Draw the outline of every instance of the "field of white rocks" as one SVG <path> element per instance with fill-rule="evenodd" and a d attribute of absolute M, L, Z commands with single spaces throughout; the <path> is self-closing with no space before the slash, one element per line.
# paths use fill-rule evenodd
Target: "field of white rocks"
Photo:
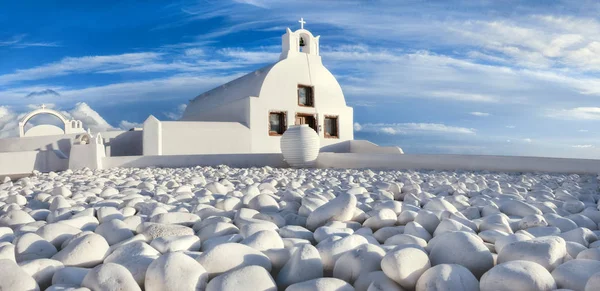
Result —
<path fill-rule="evenodd" d="M 79 290 L 163 290 L 290 290 L 369 290 L 553 290 L 559 288 L 574 290 L 600 290 L 599 178 L 595 175 L 525 174 L 310 169 L 232 168 L 222 166 L 175 169 L 150 168 L 70 171 L 35 175 L 12 182 L 6 180 L 0 186 L 0 290 Z"/>

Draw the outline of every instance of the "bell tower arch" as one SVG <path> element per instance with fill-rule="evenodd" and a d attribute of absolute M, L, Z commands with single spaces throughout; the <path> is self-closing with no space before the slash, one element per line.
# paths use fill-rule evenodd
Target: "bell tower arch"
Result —
<path fill-rule="evenodd" d="M 280 60 L 284 59 L 301 54 L 304 54 L 316 56 L 320 56 L 319 47 L 319 42 L 320 36 L 315 36 L 309 31 L 303 28 L 305 23 L 306 23 L 302 17 L 300 20 L 301 28 L 293 32 L 287 27 L 286 32 L 282 37 L 282 52 L 280 56 Z"/>

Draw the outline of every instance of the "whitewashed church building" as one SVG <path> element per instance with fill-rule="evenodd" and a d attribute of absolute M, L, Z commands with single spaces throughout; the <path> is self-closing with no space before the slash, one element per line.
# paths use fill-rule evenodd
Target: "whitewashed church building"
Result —
<path fill-rule="evenodd" d="M 20 137 L 0 139 L 0 173 L 24 173 L 32 170 L 53 171 L 87 166 L 94 168 L 140 165 L 179 166 L 192 164 L 197 160 L 204 164 L 208 159 L 217 164 L 222 162 L 254 159 L 259 162 L 269 157 L 276 164 L 281 162 L 281 137 L 291 125 L 306 125 L 316 132 L 321 152 L 354 153 L 403 153 L 399 147 L 380 147 L 367 141 L 355 141 L 353 131 L 353 109 L 347 105 L 341 88 L 335 77 L 322 63 L 319 46 L 320 38 L 304 28 L 305 21 L 300 19 L 301 28 L 293 32 L 288 28 L 282 38 L 282 51 L 278 61 L 200 95 L 193 99 L 187 107 L 181 119 L 177 121 L 161 121 L 151 115 L 144 123 L 143 127 L 126 131 L 86 132 L 81 121 L 68 120 L 58 112 L 44 108 L 33 111 L 20 121 Z M 64 128 L 43 125 L 26 130 L 26 125 L 30 119 L 39 114 L 49 114 L 57 116 L 64 124 Z"/>
<path fill-rule="evenodd" d="M 250 151 L 258 153 L 279 152 L 280 137 L 289 125 L 307 124 L 319 134 L 321 147 L 353 139 L 353 109 L 347 105 L 340 85 L 330 71 L 323 65 L 319 50 L 319 38 L 304 28 L 304 21 L 301 19 L 301 28 L 293 32 L 288 28 L 282 39 L 282 51 L 278 62 L 267 66 L 200 95 L 191 101 L 183 115 L 182 121 L 237 122 L 249 129 L 249 139 L 238 141 L 248 143 Z"/>

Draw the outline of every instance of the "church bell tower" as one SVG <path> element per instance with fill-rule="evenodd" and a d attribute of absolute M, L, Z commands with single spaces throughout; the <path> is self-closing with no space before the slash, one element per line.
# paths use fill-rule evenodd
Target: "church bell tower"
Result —
<path fill-rule="evenodd" d="M 301 24 L 301 28 L 293 32 L 287 27 L 286 32 L 282 37 L 282 52 L 280 56 L 280 60 L 282 60 L 293 56 L 297 56 L 300 54 L 306 54 L 314 56 L 320 56 L 319 51 L 319 40 L 320 36 L 313 36 L 311 32 L 303 28 L 305 23 L 306 23 L 302 17 L 299 22 Z"/>

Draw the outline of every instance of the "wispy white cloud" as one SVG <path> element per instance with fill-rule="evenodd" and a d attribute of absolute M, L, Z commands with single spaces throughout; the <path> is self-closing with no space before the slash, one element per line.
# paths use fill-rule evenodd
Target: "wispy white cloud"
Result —
<path fill-rule="evenodd" d="M 476 112 L 470 112 L 469 114 L 474 116 L 483 117 L 487 117 L 491 115 L 492 114 L 484 112 L 480 112 L 474 111 Z"/>
<path fill-rule="evenodd" d="M 279 56 L 281 52 L 279 46 L 275 47 L 261 48 L 258 50 L 250 51 L 240 48 L 225 48 L 218 50 L 218 53 L 225 57 L 230 58 L 247 65 L 269 63 L 273 63 L 279 60 Z"/>
<path fill-rule="evenodd" d="M 122 120 L 119 125 L 118 128 L 122 130 L 129 130 L 133 128 L 142 128 L 143 126 L 143 124 L 142 123 L 132 122 L 126 120 Z"/>
<path fill-rule="evenodd" d="M 588 144 L 584 145 L 574 145 L 571 147 L 576 148 L 583 149 L 588 148 L 592 148 L 595 146 Z"/>
<path fill-rule="evenodd" d="M 161 54 L 152 52 L 145 52 L 141 53 L 129 53 L 117 55 L 94 56 L 76 57 L 68 57 L 56 62 L 43 65 L 27 69 L 20 69 L 12 73 L 0 75 L 0 84 L 8 84 L 12 82 L 31 80 L 38 80 L 53 77 L 76 73 L 86 73 L 110 70 L 111 69 L 125 68 L 133 66 L 143 66 L 160 58 Z"/>
<path fill-rule="evenodd" d="M 59 45 L 55 42 L 36 42 L 26 41 L 26 34 L 19 34 L 5 40 L 0 40 L 0 47 L 24 48 L 31 47 L 58 47 Z"/>
<path fill-rule="evenodd" d="M 415 134 L 476 134 L 475 129 L 471 128 L 459 127 L 436 123 L 364 123 L 366 124 L 354 123 L 354 131 L 365 132 L 380 133 L 392 135 Z"/>
<path fill-rule="evenodd" d="M 180 104 L 175 111 L 167 112 L 164 113 L 166 117 L 170 119 L 171 120 L 180 120 L 184 112 L 187 107 L 187 104 Z"/>
<path fill-rule="evenodd" d="M 578 107 L 570 109 L 550 110 L 547 114 L 548 117 L 554 118 L 576 120 L 600 120 L 600 107 Z"/>

